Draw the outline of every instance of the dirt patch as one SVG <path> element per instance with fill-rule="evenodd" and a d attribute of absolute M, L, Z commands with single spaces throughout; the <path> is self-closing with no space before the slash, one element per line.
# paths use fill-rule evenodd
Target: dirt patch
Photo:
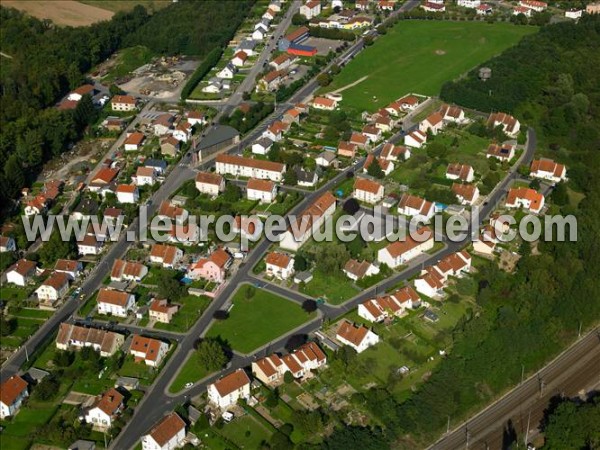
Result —
<path fill-rule="evenodd" d="M 436 49 L 438 50 L 435 50 L 435 54 L 438 55 L 445 55 L 446 53 L 446 51 L 440 49 Z"/>
<path fill-rule="evenodd" d="M 97 7 L 83 4 L 76 1 L 66 0 L 30 0 L 26 1 L 18 0 L 1 0 L 0 5 L 7 7 L 11 7 L 23 11 L 36 18 L 52 20 L 56 25 L 64 25 L 77 27 L 82 26 L 87 26 L 97 22 L 111 19 L 114 13 Z"/>

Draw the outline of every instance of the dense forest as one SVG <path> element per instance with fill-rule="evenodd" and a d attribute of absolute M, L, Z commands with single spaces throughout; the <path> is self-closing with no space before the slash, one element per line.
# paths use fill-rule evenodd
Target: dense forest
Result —
<path fill-rule="evenodd" d="M 454 345 L 452 351 L 421 388 L 399 403 L 385 389 L 375 389 L 365 393 L 362 401 L 385 426 L 385 439 L 399 446 L 415 447 L 414 442 L 426 443 L 444 430 L 449 416 L 456 421 L 483 405 L 503 390 L 520 381 L 522 366 L 528 372 L 533 371 L 558 352 L 577 335 L 578 328 L 597 323 L 600 312 L 600 179 L 597 174 L 600 170 L 600 62 L 600 16 L 582 18 L 578 24 L 564 23 L 546 26 L 538 34 L 527 37 L 520 44 L 485 64 L 493 69 L 492 80 L 485 83 L 476 79 L 476 69 L 465 79 L 446 85 L 443 90 L 444 100 L 486 111 L 497 110 L 513 111 L 539 133 L 539 151 L 567 165 L 570 180 L 568 186 L 559 186 L 549 199 L 553 212 L 576 215 L 578 222 L 578 242 L 540 242 L 533 254 L 530 245 L 523 245 L 516 273 L 506 273 L 493 264 L 486 265 L 476 276 L 478 283 L 477 303 L 483 308 L 479 314 L 467 314 L 453 332 Z M 569 189 L 585 196 L 581 202 L 573 202 Z"/>
<path fill-rule="evenodd" d="M 180 54 L 200 56 L 204 56 L 216 47 L 225 45 L 233 36 L 239 26 L 254 4 L 254 0 L 242 0 L 230 1 L 208 0 L 199 1 L 191 0 L 180 0 L 178 3 L 158 11 L 141 27 L 129 35 L 125 41 L 126 46 L 143 45 L 160 54 Z"/>
<path fill-rule="evenodd" d="M 10 57 L 2 57 L 0 68 L 0 180 L 0 204 L 4 209 L 18 195 L 22 187 L 32 180 L 45 162 L 66 150 L 71 143 L 81 138 L 86 126 L 94 117 L 88 98 L 74 111 L 62 111 L 53 107 L 65 94 L 85 82 L 85 74 L 116 51 L 127 46 L 140 44 L 148 47 L 155 53 L 196 55 L 202 57 L 227 43 L 253 4 L 252 0 L 231 2 L 205 1 L 182 1 L 172 4 L 150 16 L 142 6 L 137 6 L 130 12 L 116 14 L 111 20 L 80 28 L 56 27 L 49 21 L 36 19 L 14 9 L 0 7 L 0 49 Z"/>

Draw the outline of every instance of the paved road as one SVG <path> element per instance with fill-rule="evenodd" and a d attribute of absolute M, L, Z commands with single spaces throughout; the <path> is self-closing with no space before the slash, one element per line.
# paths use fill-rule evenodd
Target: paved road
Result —
<path fill-rule="evenodd" d="M 536 429 L 551 398 L 557 396 L 574 397 L 600 386 L 600 328 L 597 328 L 581 339 L 538 372 L 516 387 L 500 399 L 452 431 L 429 448 L 433 450 L 476 449 L 502 449 L 503 432 L 510 422 L 519 436 L 525 440 L 525 436 L 529 430 L 528 438 L 532 435 L 532 431 Z"/>

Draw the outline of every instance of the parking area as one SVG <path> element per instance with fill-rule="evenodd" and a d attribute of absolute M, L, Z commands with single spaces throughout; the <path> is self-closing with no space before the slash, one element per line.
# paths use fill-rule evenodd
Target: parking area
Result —
<path fill-rule="evenodd" d="M 306 41 L 302 42 L 302 46 L 303 45 L 314 47 L 317 49 L 317 55 L 327 55 L 331 51 L 335 51 L 335 49 L 343 45 L 345 41 L 328 39 L 323 38 L 309 37 Z"/>

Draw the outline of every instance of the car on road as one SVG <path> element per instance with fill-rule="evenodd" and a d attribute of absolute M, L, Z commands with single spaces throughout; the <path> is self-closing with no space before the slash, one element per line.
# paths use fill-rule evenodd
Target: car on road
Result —
<path fill-rule="evenodd" d="M 191 388 L 194 384 L 195 383 L 189 382 L 184 385 L 184 386 L 186 389 Z"/>

